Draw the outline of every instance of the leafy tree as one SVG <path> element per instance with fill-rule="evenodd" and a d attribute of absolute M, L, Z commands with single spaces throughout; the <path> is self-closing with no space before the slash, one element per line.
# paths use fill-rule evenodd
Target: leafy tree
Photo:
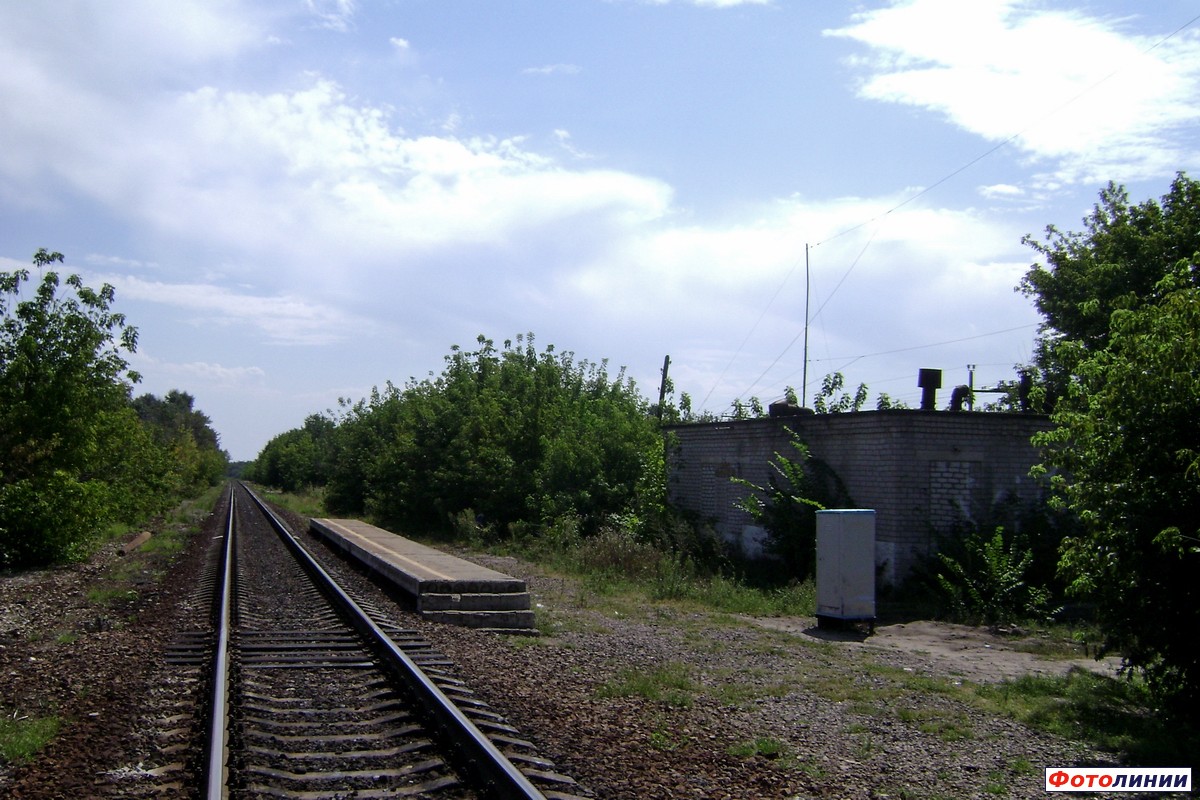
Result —
<path fill-rule="evenodd" d="M 1063 503 L 1078 515 L 1084 530 L 1064 543 L 1060 567 L 1074 593 L 1097 603 L 1109 646 L 1120 649 L 1129 664 L 1140 669 L 1159 698 L 1182 710 L 1200 708 L 1200 646 L 1193 633 L 1200 628 L 1200 427 L 1200 291 L 1195 284 L 1198 256 L 1181 260 L 1142 297 L 1112 312 L 1102 347 L 1096 339 L 1062 340 L 1059 348 L 1073 368 L 1071 379 L 1053 417 L 1057 427 L 1036 441 L 1047 449 L 1047 466 L 1057 470 L 1051 477 Z"/>
<path fill-rule="evenodd" d="M 335 421 L 327 417 L 315 414 L 307 417 L 303 426 L 280 434 L 269 441 L 253 464 L 253 468 L 246 475 L 247 479 L 277 487 L 290 492 L 304 488 L 325 485 L 329 479 L 329 464 L 334 444 Z"/>
<path fill-rule="evenodd" d="M 469 510 L 483 526 L 502 534 L 512 530 L 537 530 L 563 517 L 577 517 L 584 534 L 596 531 L 611 517 L 618 514 L 636 526 L 648 524 L 664 506 L 663 468 L 662 443 L 655 414 L 622 372 L 610 377 L 605 362 L 576 361 L 573 353 L 556 353 L 552 346 L 538 353 L 531 333 L 499 347 L 481 335 L 473 352 L 453 346 L 441 374 L 398 387 L 390 383 L 354 405 L 345 402 L 329 436 L 329 447 L 303 451 L 306 429 L 281 434 L 259 455 L 253 471 L 257 479 L 280 484 L 292 473 L 327 486 L 326 502 L 340 513 L 366 513 L 382 523 L 403 528 L 444 530 Z"/>
<path fill-rule="evenodd" d="M 1079 360 L 1107 348 L 1110 334 L 1110 320 L 1114 311 L 1133 309 L 1158 302 L 1164 295 L 1159 283 L 1182 260 L 1189 260 L 1200 248 L 1200 184 L 1180 172 L 1161 201 L 1148 200 L 1138 205 L 1131 204 L 1126 189 L 1111 183 L 1100 193 L 1100 200 L 1084 220 L 1084 231 L 1067 233 L 1049 225 L 1042 242 L 1029 235 L 1024 240 L 1045 262 L 1033 264 L 1017 288 L 1032 299 L 1044 318 L 1034 360 L 1040 375 L 1033 395 L 1048 411 L 1067 391 Z M 1200 286 L 1200 271 L 1193 263 L 1182 278 L 1186 285 Z"/>
<path fill-rule="evenodd" d="M 58 273 L 48 268 L 64 261 L 62 254 L 39 249 L 32 262 L 42 274 L 30 299 L 25 299 L 30 270 L 0 273 L 0 568 L 35 565 L 83 557 L 110 522 L 135 523 L 165 509 L 178 494 L 220 480 L 227 461 L 206 416 L 193 408 L 191 396 L 174 391 L 163 401 L 148 395 L 130 402 L 131 387 L 138 379 L 124 358 L 136 348 L 137 331 L 112 309 L 116 291 L 106 284 L 98 291 L 85 286 L 77 274 L 67 277 L 64 291 Z"/>
<path fill-rule="evenodd" d="M 1046 260 L 1032 267 L 1019 288 L 1033 298 L 1046 319 L 1035 358 L 1039 379 L 1033 391 L 1053 413 L 1056 429 L 1034 439 L 1047 452 L 1041 471 L 1050 476 L 1058 504 L 1078 517 L 1079 531 L 1065 539 L 1058 568 L 1073 594 L 1096 603 L 1109 648 L 1121 650 L 1128 665 L 1140 670 L 1160 700 L 1184 711 L 1200 706 L 1200 650 L 1190 633 L 1200 624 L 1200 596 L 1196 580 L 1200 563 L 1200 436 L 1195 421 L 1200 413 L 1200 193 L 1200 185 L 1180 173 L 1162 200 L 1131 205 L 1123 188 L 1109 184 L 1079 233 L 1064 233 L 1049 227 L 1044 243 L 1029 242 Z"/>
<path fill-rule="evenodd" d="M 844 389 L 846 380 L 841 372 L 829 373 L 823 378 L 821 388 L 814 398 L 814 409 L 818 414 L 833 413 L 856 412 L 861 410 L 868 398 L 868 389 L 866 385 L 860 383 L 853 395 L 848 394 Z"/>
<path fill-rule="evenodd" d="M 228 465 L 228 455 L 220 449 L 219 437 L 206 414 L 194 408 L 194 396 L 179 390 L 170 390 L 163 399 L 147 393 L 132 401 L 132 406 L 138 417 L 152 434 L 156 443 L 171 453 L 173 471 L 178 479 L 178 489 L 192 490 L 214 485 L 222 480 Z"/>
<path fill-rule="evenodd" d="M 0 565 L 34 564 L 82 555 L 103 522 L 120 511 L 120 494 L 111 488 L 107 446 L 113 425 L 128 423 L 121 411 L 126 408 L 130 382 L 138 380 L 122 355 L 136 349 L 137 329 L 126 325 L 124 316 L 110 310 L 116 292 L 106 283 L 98 292 L 84 285 L 76 274 L 66 278 L 71 294 L 61 295 L 59 273 L 45 268 L 64 261 L 62 254 L 39 249 L 32 262 L 43 274 L 31 300 L 19 300 L 30 277 L 29 269 L 0 273 L 0 539 Z"/>

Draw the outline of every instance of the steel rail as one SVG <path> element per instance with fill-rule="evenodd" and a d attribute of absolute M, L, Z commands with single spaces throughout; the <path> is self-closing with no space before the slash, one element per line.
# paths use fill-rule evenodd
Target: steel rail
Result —
<path fill-rule="evenodd" d="M 444 744 L 449 745 L 454 767 L 462 773 L 482 782 L 489 796 L 506 800 L 546 800 L 545 796 L 479 729 L 341 587 L 321 566 L 267 505 L 243 484 L 239 484 L 269 519 L 276 532 L 322 589 L 353 625 L 375 648 L 391 671 L 399 677 L 421 704 Z"/>
<path fill-rule="evenodd" d="M 229 653 L 234 547 L 234 523 L 236 508 L 235 493 L 230 489 L 229 513 L 221 565 L 221 577 L 217 598 L 216 630 L 217 634 L 211 681 L 210 721 L 207 742 L 208 755 L 205 776 L 205 795 L 208 800 L 222 800 L 228 796 L 226 764 L 226 752 L 229 717 L 228 713 Z"/>

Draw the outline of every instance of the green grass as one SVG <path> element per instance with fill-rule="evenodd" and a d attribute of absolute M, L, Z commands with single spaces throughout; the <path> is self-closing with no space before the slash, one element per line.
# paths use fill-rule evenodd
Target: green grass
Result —
<path fill-rule="evenodd" d="M 1075 625 L 1053 624 L 1048 626 L 1034 629 L 1028 634 L 1010 642 L 1013 649 L 1033 654 L 1041 658 L 1066 660 L 1093 657 L 1104 636 L 1094 624 Z"/>
<path fill-rule="evenodd" d="M 152 536 L 140 547 L 138 552 L 149 554 L 154 554 L 171 557 L 181 552 L 186 544 L 186 538 L 180 530 L 173 528 L 167 528 Z"/>
<path fill-rule="evenodd" d="M 160 581 L 166 573 L 171 561 L 183 551 L 192 535 L 199 531 L 204 521 L 211 513 L 225 487 L 215 485 L 196 498 L 182 501 L 167 513 L 160 522 L 152 525 L 153 536 L 140 547 L 122 558 L 110 567 L 99 581 L 87 591 L 86 598 L 93 606 L 108 607 L 137 601 L 140 586 Z M 121 534 L 122 538 L 129 538 L 137 528 L 129 528 Z"/>
<path fill-rule="evenodd" d="M 654 749 L 667 752 L 676 750 L 689 744 L 691 740 L 686 736 L 682 736 L 662 726 L 661 726 L 649 734 L 649 744 Z"/>
<path fill-rule="evenodd" d="M 0 717 L 0 759 L 7 763 L 19 764 L 28 761 L 58 733 L 61 723 L 57 717 L 25 717 L 14 712 Z"/>
<path fill-rule="evenodd" d="M 299 515 L 311 518 L 325 518 L 330 516 L 324 505 L 324 488 L 314 488 L 298 493 L 281 492 L 263 487 L 254 486 L 254 490 L 263 500 L 279 505 Z"/>
<path fill-rule="evenodd" d="M 614 679 L 607 681 L 597 689 L 597 696 L 603 698 L 639 696 L 651 701 L 679 708 L 690 707 L 697 687 L 692 678 L 690 668 L 676 661 L 648 669 L 623 668 L 618 671 Z"/>
<path fill-rule="evenodd" d="M 988 710 L 1008 715 L 1032 727 L 1074 740 L 1086 742 L 1098 748 L 1125 755 L 1131 765 L 1157 766 L 1168 763 L 1196 767 L 1200 746 L 1200 733 L 1193 724 L 1172 723 L 1154 710 L 1148 690 L 1140 680 L 1129 678 L 1111 678 L 1080 669 L 1074 669 L 1063 676 L 1026 676 L 996 685 L 968 686 L 974 702 Z"/>
<path fill-rule="evenodd" d="M 607 531 L 593 537 L 583 538 L 576 535 L 533 537 L 500 543 L 475 540 L 471 544 L 499 554 L 515 555 L 540 565 L 551 572 L 577 579 L 592 598 L 620 598 L 631 615 L 655 604 L 663 605 L 685 612 L 698 610 L 736 615 L 763 616 L 811 616 L 815 610 L 815 587 L 811 580 L 775 588 L 760 588 L 728 575 L 706 573 L 689 560 L 676 558 L 623 532 Z"/>
<path fill-rule="evenodd" d="M 789 750 L 785 743 L 773 738 L 766 737 L 740 743 L 729 748 L 727 752 L 734 757 L 741 758 L 763 757 L 769 759 L 779 759 L 788 754 Z"/>
<path fill-rule="evenodd" d="M 90 588 L 86 595 L 88 602 L 94 605 L 105 606 L 110 606 L 118 603 L 135 601 L 139 595 L 136 591 L 122 586 L 100 586 Z"/>
<path fill-rule="evenodd" d="M 718 701 L 727 706 L 745 706 L 758 700 L 770 697 L 777 698 L 787 696 L 805 684 L 802 676 L 795 676 L 794 680 L 782 681 L 753 682 L 744 679 L 755 676 L 752 671 L 720 669 L 714 672 L 719 681 L 713 692 Z"/>

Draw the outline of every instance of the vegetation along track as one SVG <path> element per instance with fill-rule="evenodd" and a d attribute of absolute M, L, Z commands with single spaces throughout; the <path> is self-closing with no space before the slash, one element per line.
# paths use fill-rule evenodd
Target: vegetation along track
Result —
<path fill-rule="evenodd" d="M 181 634 L 182 651 L 192 642 L 204 642 L 210 712 L 207 727 L 204 764 L 192 766 L 208 797 L 334 797 L 571 798 L 586 793 L 533 752 L 533 747 L 455 678 L 448 661 L 418 636 L 397 624 L 386 604 L 352 598 L 307 551 L 300 538 L 248 490 L 234 486 L 223 549 L 232 556 L 231 566 L 205 582 L 207 592 L 230 601 L 227 611 L 215 610 L 213 632 Z"/>

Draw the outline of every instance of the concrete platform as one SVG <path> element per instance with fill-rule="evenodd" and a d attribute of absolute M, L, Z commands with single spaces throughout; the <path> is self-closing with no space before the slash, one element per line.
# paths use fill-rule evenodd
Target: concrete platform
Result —
<path fill-rule="evenodd" d="M 346 519 L 311 519 L 310 530 L 347 556 L 359 562 L 414 598 L 418 611 L 424 616 L 447 623 L 519 633 L 536 633 L 529 595 L 524 581 L 473 563 L 358 520 Z"/>

